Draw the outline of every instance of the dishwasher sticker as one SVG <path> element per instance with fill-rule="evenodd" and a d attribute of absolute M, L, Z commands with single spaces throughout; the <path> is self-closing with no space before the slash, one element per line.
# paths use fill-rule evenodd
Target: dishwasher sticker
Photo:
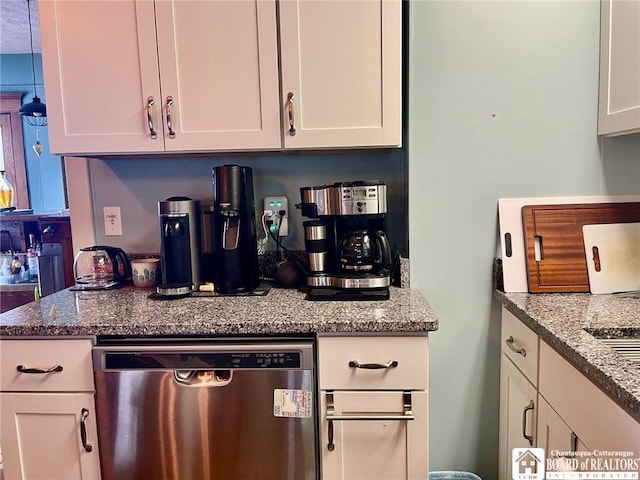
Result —
<path fill-rule="evenodd" d="M 309 418 L 312 414 L 312 392 L 309 390 L 274 389 L 274 416 L 279 417 Z"/>

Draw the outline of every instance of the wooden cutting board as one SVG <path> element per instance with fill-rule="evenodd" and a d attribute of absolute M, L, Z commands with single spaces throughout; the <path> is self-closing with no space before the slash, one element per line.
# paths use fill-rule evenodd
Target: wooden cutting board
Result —
<path fill-rule="evenodd" d="M 582 230 L 583 225 L 640 222 L 640 202 L 627 203 L 577 204 L 542 205 L 525 206 L 521 209 L 524 229 L 528 284 L 529 291 L 533 293 L 576 292 L 590 292 L 589 279 Z"/>
<path fill-rule="evenodd" d="M 498 200 L 499 227 L 504 292 L 528 292 L 528 282 L 524 236 L 524 230 L 522 220 L 522 206 L 529 205 L 574 204 L 613 203 L 621 203 L 640 202 L 640 195 L 616 195 L 612 196 L 586 196 L 562 197 L 502 198 Z"/>
<path fill-rule="evenodd" d="M 590 289 L 592 294 L 602 294 L 640 290 L 640 223 L 618 223 L 614 224 L 590 225 L 583 226 L 583 236 L 586 255 Z"/>

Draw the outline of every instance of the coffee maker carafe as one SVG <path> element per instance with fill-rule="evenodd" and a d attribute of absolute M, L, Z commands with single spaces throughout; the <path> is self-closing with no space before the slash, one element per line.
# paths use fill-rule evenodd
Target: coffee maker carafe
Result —
<path fill-rule="evenodd" d="M 215 292 L 224 294 L 234 294 L 250 292 L 258 287 L 259 283 L 256 224 L 252 172 L 251 168 L 235 165 L 225 165 L 213 168 L 213 188 L 212 241 Z"/>
<path fill-rule="evenodd" d="M 375 273 L 387 267 L 391 264 L 391 253 L 389 243 L 385 232 L 381 230 L 354 230 L 346 233 L 340 242 L 340 265 L 343 272 L 347 273 L 368 272 Z"/>
<path fill-rule="evenodd" d="M 305 244 L 309 267 L 307 300 L 384 300 L 389 298 L 389 287 L 391 283 L 392 253 L 386 231 L 386 183 L 379 181 L 357 181 L 301 188 L 302 201 L 299 205 L 303 216 L 315 219 L 304 222 Z"/>
<path fill-rule="evenodd" d="M 201 283 L 200 273 L 201 269 L 200 261 L 201 243 L 200 202 L 186 197 L 172 197 L 158 203 L 161 247 L 161 282 L 156 289 L 158 294 L 166 296 L 173 296 L 186 295 L 193 291 L 197 291 Z"/>

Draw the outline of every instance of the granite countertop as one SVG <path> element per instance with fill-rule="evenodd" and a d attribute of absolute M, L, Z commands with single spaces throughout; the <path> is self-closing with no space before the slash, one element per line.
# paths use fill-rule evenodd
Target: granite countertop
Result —
<path fill-rule="evenodd" d="M 495 295 L 507 309 L 539 335 L 544 340 L 558 351 L 603 390 L 640 421 L 640 365 L 625 358 L 595 337 L 610 338 L 625 336 L 640 338 L 640 294 L 616 295 L 569 294 L 565 293 L 555 294 L 506 293 L 496 290 Z"/>
<path fill-rule="evenodd" d="M 273 287 L 265 296 L 206 297 L 194 296 L 169 300 L 155 300 L 148 297 L 152 291 L 129 286 L 118 290 L 102 291 L 74 291 L 66 289 L 0 315 L 0 336 L 76 336 L 113 335 L 206 335 L 251 334 L 294 334 L 313 333 L 428 332 L 438 329 L 438 319 L 423 295 L 416 289 L 392 287 L 390 301 L 306 301 L 304 292 Z"/>

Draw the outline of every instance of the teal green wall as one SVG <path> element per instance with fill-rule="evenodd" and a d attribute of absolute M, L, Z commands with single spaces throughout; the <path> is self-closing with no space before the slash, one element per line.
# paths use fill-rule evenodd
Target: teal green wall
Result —
<path fill-rule="evenodd" d="M 44 151 L 39 158 L 31 148 L 36 140 L 36 128 L 23 123 L 24 148 L 27 172 L 30 204 L 34 212 L 54 212 L 65 208 L 61 161 L 60 157 L 49 154 L 48 133 L 47 127 L 39 127 L 38 132 L 38 138 L 44 147 Z M 0 92 L 20 92 L 24 93 L 22 104 L 31 102 L 34 94 L 31 55 L 25 54 L 1 54 L 0 59 Z M 36 69 L 35 73 L 37 93 L 40 99 L 46 104 L 46 97 L 42 80 L 41 54 L 35 54 L 35 61 Z"/>
<path fill-rule="evenodd" d="M 411 259 L 411 284 L 425 294 L 440 319 L 440 330 L 430 335 L 430 457 L 432 470 L 471 470 L 486 480 L 497 479 L 500 340 L 499 305 L 492 298 L 492 261 L 499 251 L 497 201 L 500 197 L 522 197 L 640 193 L 640 138 L 598 139 L 596 132 L 597 122 L 599 51 L 599 1 L 411 1 L 409 83 L 409 216 Z"/>

